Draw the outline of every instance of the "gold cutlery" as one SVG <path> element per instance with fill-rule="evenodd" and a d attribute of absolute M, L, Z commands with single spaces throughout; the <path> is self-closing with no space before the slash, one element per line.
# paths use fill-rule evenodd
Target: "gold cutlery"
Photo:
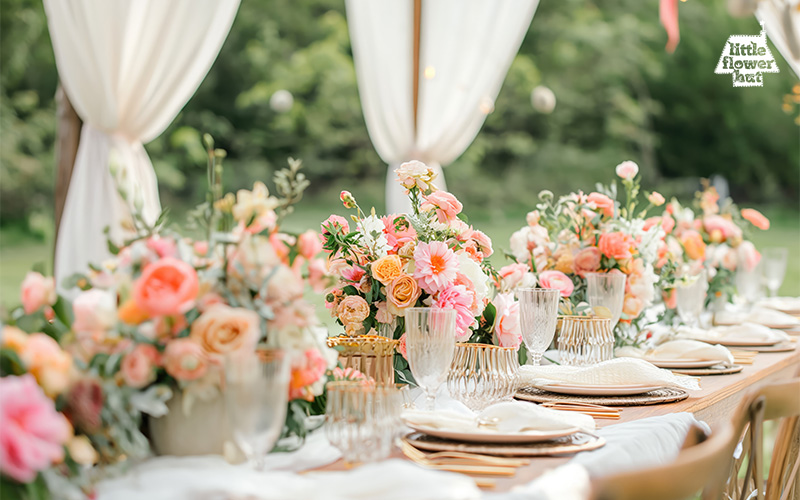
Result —
<path fill-rule="evenodd" d="M 401 442 L 401 449 L 404 455 L 417 464 L 425 467 L 440 470 L 467 474 L 509 476 L 515 475 L 517 467 L 521 465 L 520 460 L 512 459 L 504 460 L 509 463 L 506 465 L 488 465 L 474 465 L 466 463 L 448 463 L 443 461 L 450 460 L 447 458 L 442 458 L 430 459 L 428 455 L 406 442 Z M 486 464 L 485 460 L 488 456 L 480 456 L 482 461 Z M 467 459 L 463 457 L 458 460 L 478 460 L 474 458 Z M 490 457 L 500 459 L 503 457 Z"/>
<path fill-rule="evenodd" d="M 555 410 L 580 412 L 591 416 L 598 419 L 619 419 L 621 416 L 621 409 L 574 401 L 564 402 L 546 402 L 541 404 L 541 406 Z"/>

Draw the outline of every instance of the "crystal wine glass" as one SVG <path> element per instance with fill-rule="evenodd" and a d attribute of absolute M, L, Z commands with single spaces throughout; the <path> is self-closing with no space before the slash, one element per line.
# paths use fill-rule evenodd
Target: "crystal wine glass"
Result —
<path fill-rule="evenodd" d="M 235 441 L 252 465 L 258 470 L 263 470 L 265 456 L 271 451 L 278 439 L 286 418 L 291 363 L 288 353 L 278 350 L 260 348 L 253 352 L 241 353 L 228 356 L 225 361 L 225 379 L 224 396 L 227 416 Z"/>
<path fill-rule="evenodd" d="M 767 248 L 762 251 L 762 268 L 766 286 L 771 297 L 775 297 L 784 279 L 787 265 L 788 253 L 788 249 L 783 247 Z"/>
<path fill-rule="evenodd" d="M 456 311 L 451 309 L 417 308 L 408 308 L 405 314 L 406 342 L 406 352 L 411 371 L 417 383 L 424 391 L 426 395 L 426 410 L 433 410 L 435 405 L 435 397 L 439 388 L 446 378 L 454 356 L 455 344 Z"/>
<path fill-rule="evenodd" d="M 538 366 L 545 351 L 552 341 L 555 333 L 560 299 L 560 293 L 558 289 L 522 288 L 517 291 L 520 303 L 522 337 L 528 352 L 528 357 L 534 366 Z"/>
<path fill-rule="evenodd" d="M 611 313 L 611 325 L 612 331 L 618 322 L 621 316 L 624 301 L 626 276 L 622 273 L 590 273 L 586 275 L 587 279 L 587 299 L 589 304 L 592 308 L 599 307 L 606 307 Z"/>
<path fill-rule="evenodd" d="M 762 274 L 761 270 L 762 262 L 759 262 L 757 266 L 751 270 L 747 270 L 740 264 L 735 276 L 735 283 L 737 291 L 737 295 L 741 298 L 744 303 L 746 308 L 750 308 L 762 295 Z"/>
<path fill-rule="evenodd" d="M 705 302 L 706 293 L 708 286 L 706 271 L 703 270 L 695 275 L 682 278 L 676 285 L 676 300 L 677 310 L 682 322 L 689 326 L 697 326 L 697 324 Z"/>

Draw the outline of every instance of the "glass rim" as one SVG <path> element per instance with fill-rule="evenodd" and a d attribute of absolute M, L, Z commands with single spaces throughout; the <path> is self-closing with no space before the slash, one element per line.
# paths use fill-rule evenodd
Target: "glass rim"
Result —
<path fill-rule="evenodd" d="M 438 311 L 447 313 L 451 312 L 456 313 L 455 309 L 436 308 L 432 307 L 410 307 L 405 309 L 405 312 L 425 312 Z"/>
<path fill-rule="evenodd" d="M 627 278 L 626 274 L 621 272 L 617 273 L 609 272 L 605 272 L 593 271 L 595 272 L 591 272 L 585 273 L 585 276 L 612 277 L 616 277 Z"/>
<path fill-rule="evenodd" d="M 384 385 L 376 383 L 374 380 L 338 380 L 325 383 L 325 390 L 329 392 L 333 389 L 336 392 L 378 393 L 400 392 L 400 389 L 394 385 Z"/>
<path fill-rule="evenodd" d="M 556 288 L 534 288 L 526 287 L 524 288 L 519 288 L 515 291 L 520 292 L 529 292 L 550 293 L 556 293 L 560 294 L 562 292 Z"/>

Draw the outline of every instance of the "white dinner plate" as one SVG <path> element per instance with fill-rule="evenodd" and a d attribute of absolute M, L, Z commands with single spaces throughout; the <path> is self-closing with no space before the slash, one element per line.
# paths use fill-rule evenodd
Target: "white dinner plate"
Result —
<path fill-rule="evenodd" d="M 722 363 L 722 361 L 716 360 L 679 359 L 669 359 L 649 358 L 645 358 L 645 360 L 660 368 L 704 368 L 713 366 Z"/>
<path fill-rule="evenodd" d="M 696 338 L 695 340 L 712 344 L 718 344 L 731 347 L 747 347 L 751 346 L 755 347 L 772 346 L 780 342 L 780 340 L 774 340 L 752 339 L 745 338 L 727 339 L 726 338 L 710 339 Z"/>
<path fill-rule="evenodd" d="M 547 384 L 536 387 L 550 392 L 573 395 L 600 396 L 611 396 L 640 394 L 662 388 L 663 385 L 640 384 L 620 385 L 583 385 L 561 384 Z"/>
<path fill-rule="evenodd" d="M 416 431 L 432 436 L 455 441 L 482 443 L 492 443 L 496 444 L 509 443 L 530 443 L 550 441 L 576 433 L 580 429 L 573 427 L 557 430 L 538 431 L 532 430 L 509 434 L 494 432 L 490 430 L 469 432 L 465 431 L 459 431 L 436 428 L 406 422 L 407 426 Z"/>

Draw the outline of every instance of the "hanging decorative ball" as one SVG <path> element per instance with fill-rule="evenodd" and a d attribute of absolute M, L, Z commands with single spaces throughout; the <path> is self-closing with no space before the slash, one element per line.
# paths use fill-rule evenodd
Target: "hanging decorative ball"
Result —
<path fill-rule="evenodd" d="M 282 89 L 277 91 L 270 97 L 269 104 L 271 109 L 278 113 L 284 113 L 290 111 L 293 106 L 294 101 L 293 96 L 288 90 Z"/>
<path fill-rule="evenodd" d="M 552 90 L 545 86 L 536 86 L 531 93 L 531 106 L 537 111 L 544 114 L 551 114 L 556 105 L 556 98 Z"/>

